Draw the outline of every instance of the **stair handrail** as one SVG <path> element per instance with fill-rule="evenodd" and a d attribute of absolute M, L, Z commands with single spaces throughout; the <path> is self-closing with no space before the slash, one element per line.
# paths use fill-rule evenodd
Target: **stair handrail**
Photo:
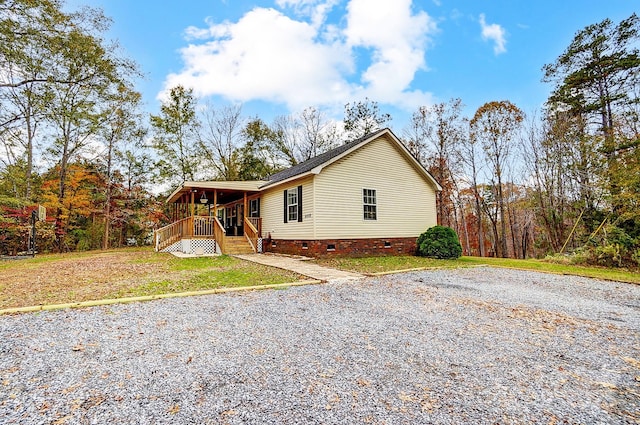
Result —
<path fill-rule="evenodd" d="M 260 217 L 246 217 L 253 226 L 257 231 L 257 235 L 258 237 L 262 237 L 262 218 Z"/>
<path fill-rule="evenodd" d="M 244 217 L 244 234 L 247 239 L 251 245 L 254 252 L 257 252 L 257 248 L 258 244 L 257 241 L 259 237 L 258 230 L 249 219 L 248 217 Z"/>
<path fill-rule="evenodd" d="M 225 239 L 226 237 L 226 231 L 221 223 L 217 217 L 213 217 L 214 219 L 214 237 L 219 248 L 221 253 L 225 253 L 226 249 Z"/>

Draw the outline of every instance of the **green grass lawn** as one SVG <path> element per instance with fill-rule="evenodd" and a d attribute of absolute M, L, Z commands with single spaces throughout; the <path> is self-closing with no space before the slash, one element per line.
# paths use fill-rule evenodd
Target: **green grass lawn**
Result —
<path fill-rule="evenodd" d="M 295 273 L 247 262 L 224 255 L 213 257 L 185 258 L 173 257 L 165 261 L 171 272 L 171 278 L 155 279 L 141 285 L 122 289 L 113 294 L 114 298 L 137 296 L 156 295 L 168 293 L 195 291 L 224 288 L 288 283 L 301 280 L 302 276 Z"/>
<path fill-rule="evenodd" d="M 187 258 L 178 258 L 168 253 L 157 253 L 148 248 L 130 248 L 115 250 L 45 255 L 39 255 L 30 259 L 0 261 L 0 309 L 53 304 L 62 304 L 116 298 L 160 295 L 169 293 L 186 292 L 235 287 L 268 285 L 295 282 L 306 278 L 295 273 L 249 262 L 226 256 Z"/>
<path fill-rule="evenodd" d="M 419 268 L 448 268 L 467 267 L 485 265 L 491 266 L 539 271 L 560 274 L 574 275 L 609 280 L 640 284 L 640 273 L 623 269 L 616 269 L 570 265 L 553 263 L 540 260 L 530 259 L 525 260 L 515 259 L 473 257 L 464 257 L 454 260 L 442 260 L 413 256 L 388 256 L 386 257 L 336 258 L 316 260 L 318 264 L 350 271 L 368 274 L 382 273 Z"/>

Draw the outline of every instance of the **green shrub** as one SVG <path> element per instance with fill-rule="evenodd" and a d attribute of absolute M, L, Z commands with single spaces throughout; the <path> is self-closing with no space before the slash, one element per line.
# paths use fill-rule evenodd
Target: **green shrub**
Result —
<path fill-rule="evenodd" d="M 454 230 L 448 227 L 440 226 L 435 226 L 430 228 L 425 232 L 419 236 L 417 240 L 418 254 L 426 257 L 442 259 L 455 259 L 460 257 L 462 253 L 462 248 L 457 235 Z"/>
<path fill-rule="evenodd" d="M 632 237 L 626 233 L 623 229 L 612 225 L 610 225 L 605 227 L 605 231 L 606 239 L 608 245 L 618 245 L 626 251 L 632 249 L 634 245 L 634 241 Z"/>
<path fill-rule="evenodd" d="M 632 260 L 635 264 L 636 268 L 640 266 L 640 248 L 637 248 L 632 254 Z"/>
<path fill-rule="evenodd" d="M 609 267 L 622 267 L 623 263 L 622 253 L 623 249 L 621 245 L 617 244 L 609 245 L 596 247 L 595 251 L 596 259 L 597 264 L 602 266 Z"/>
<path fill-rule="evenodd" d="M 575 265 L 585 265 L 590 263 L 590 255 L 591 255 L 590 251 L 582 248 L 577 248 L 570 256 L 570 264 Z"/>

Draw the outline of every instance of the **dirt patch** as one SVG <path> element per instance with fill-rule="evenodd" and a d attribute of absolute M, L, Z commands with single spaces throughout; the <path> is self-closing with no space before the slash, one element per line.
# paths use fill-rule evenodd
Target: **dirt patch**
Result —
<path fill-rule="evenodd" d="M 6 308 L 29 305 L 70 302 L 92 299 L 98 299 L 112 294 L 123 288 L 165 276 L 168 271 L 166 263 L 158 259 L 156 253 L 145 251 L 118 251 L 114 252 L 94 253 L 84 257 L 58 258 L 50 260 L 46 258 L 13 262 L 0 269 L 0 288 L 2 292 L 0 296 L 0 308 Z"/>
<path fill-rule="evenodd" d="M 103 299 L 164 294 L 178 292 L 206 290 L 218 288 L 288 283 L 303 279 L 299 274 L 226 256 L 190 258 L 178 258 L 166 253 L 157 253 L 147 249 L 127 249 L 121 250 L 41 256 L 29 260 L 0 262 L 0 309 L 48 304 L 62 304 Z"/>

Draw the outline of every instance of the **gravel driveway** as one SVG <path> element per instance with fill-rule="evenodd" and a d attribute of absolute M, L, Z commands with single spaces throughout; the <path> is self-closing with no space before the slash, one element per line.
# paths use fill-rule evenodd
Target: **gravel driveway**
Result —
<path fill-rule="evenodd" d="M 620 424 L 640 422 L 640 285 L 490 268 L 416 272 L 348 282 L 236 294 L 205 296 L 143 303 L 0 317 L 0 422 L 4 424 L 87 423 L 134 424 L 202 424 L 209 423 L 334 424 L 357 423 L 390 424 L 438 423 L 443 424 L 543 423 Z"/>

